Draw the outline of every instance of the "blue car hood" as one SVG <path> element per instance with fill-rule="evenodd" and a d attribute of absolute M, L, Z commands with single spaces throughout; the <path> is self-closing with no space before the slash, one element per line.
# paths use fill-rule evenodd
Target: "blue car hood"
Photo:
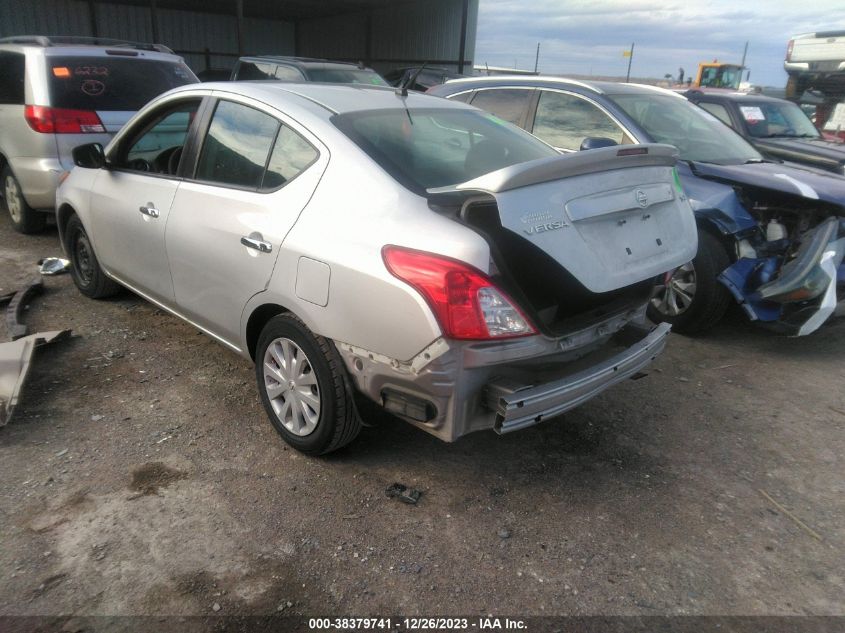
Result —
<path fill-rule="evenodd" d="M 769 162 L 738 165 L 721 165 L 710 163 L 691 162 L 690 166 L 692 173 L 700 178 L 718 181 L 728 184 L 744 185 L 771 190 L 815 200 L 819 200 L 837 205 L 845 209 L 845 178 L 819 169 Z"/>

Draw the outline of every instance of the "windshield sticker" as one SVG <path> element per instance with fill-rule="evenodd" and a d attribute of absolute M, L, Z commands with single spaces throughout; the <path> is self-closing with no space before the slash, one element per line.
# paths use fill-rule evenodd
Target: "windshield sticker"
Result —
<path fill-rule="evenodd" d="M 88 79 L 83 81 L 80 87 L 82 92 L 90 96 L 99 96 L 103 94 L 105 90 L 105 84 L 97 80 L 92 79 Z"/>
<path fill-rule="evenodd" d="M 94 66 L 79 66 L 74 69 L 74 74 L 77 76 L 108 76 L 109 72 L 107 67 L 101 66 L 100 67 Z"/>
<path fill-rule="evenodd" d="M 740 106 L 740 110 L 742 113 L 746 121 L 750 123 L 754 123 L 765 120 L 765 117 L 760 107 L 754 106 Z"/>
<path fill-rule="evenodd" d="M 823 128 L 827 131 L 836 131 L 845 128 L 845 103 L 838 103 L 834 109 L 833 113 L 825 124 Z"/>

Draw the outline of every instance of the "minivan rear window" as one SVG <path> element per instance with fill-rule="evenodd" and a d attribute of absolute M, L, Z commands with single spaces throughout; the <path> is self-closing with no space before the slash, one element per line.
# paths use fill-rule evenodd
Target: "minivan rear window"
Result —
<path fill-rule="evenodd" d="M 137 57 L 114 57 L 50 56 L 48 60 L 48 69 L 51 106 L 55 108 L 101 111 L 137 111 L 149 101 L 170 89 L 198 81 L 190 70 L 183 62 L 144 59 Z"/>

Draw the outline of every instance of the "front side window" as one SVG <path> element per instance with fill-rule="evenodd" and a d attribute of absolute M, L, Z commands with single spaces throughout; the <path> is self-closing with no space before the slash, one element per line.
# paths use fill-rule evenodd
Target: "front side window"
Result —
<path fill-rule="evenodd" d="M 136 111 L 157 96 L 175 87 L 197 82 L 196 78 L 184 63 L 177 61 L 167 61 L 115 56 L 90 57 L 84 56 L 51 56 L 47 57 L 48 65 L 48 77 L 51 105 L 56 108 L 96 111 Z"/>
<path fill-rule="evenodd" d="M 201 150 L 195 178 L 203 181 L 257 190 L 261 184 L 270 150 L 275 140 L 280 123 L 270 115 L 248 106 L 228 101 L 220 100 L 217 105 Z"/>
<path fill-rule="evenodd" d="M 641 94 L 607 95 L 645 131 L 653 142 L 664 143 L 675 146 L 679 151 L 681 160 L 708 162 L 720 164 L 742 164 L 746 162 L 763 160 L 761 154 L 738 134 L 706 111 L 680 97 L 661 94 Z"/>
<path fill-rule="evenodd" d="M 472 105 L 488 112 L 492 113 L 498 117 L 515 125 L 522 126 L 533 91 L 525 89 L 493 89 L 478 91 L 472 101 Z"/>
<path fill-rule="evenodd" d="M 535 135 L 557 148 L 575 151 L 580 149 L 581 144 L 585 138 L 592 137 L 610 138 L 618 144 L 625 142 L 624 132 L 610 117 L 594 104 L 587 100 L 573 95 L 543 90 L 538 103 L 533 130 Z"/>
<path fill-rule="evenodd" d="M 25 101 L 25 89 L 24 85 L 25 67 L 25 57 L 22 53 L 6 52 L 4 51 L 0 53 L 0 104 L 7 104 L 22 105 Z"/>
<path fill-rule="evenodd" d="M 136 134 L 130 133 L 124 145 L 125 151 L 120 153 L 116 161 L 118 167 L 129 170 L 170 175 L 176 175 L 185 142 L 201 101 L 200 99 L 191 99 L 167 107 L 163 110 L 152 114 L 138 125 Z"/>
<path fill-rule="evenodd" d="M 410 190 L 421 193 L 430 188 L 453 185 L 514 164 L 558 155 L 555 150 L 526 132 L 490 114 L 470 109 L 408 109 L 399 108 L 356 112 L 332 116 L 332 122 L 388 173 Z"/>

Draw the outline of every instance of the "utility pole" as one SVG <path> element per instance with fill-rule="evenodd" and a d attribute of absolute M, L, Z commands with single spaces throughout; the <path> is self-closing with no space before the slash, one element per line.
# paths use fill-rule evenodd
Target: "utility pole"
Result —
<path fill-rule="evenodd" d="M 534 72 L 537 73 L 538 71 L 538 66 L 540 47 L 540 42 L 538 42 L 537 47 L 536 53 L 535 60 Z"/>
<path fill-rule="evenodd" d="M 629 82 L 632 62 L 634 51 L 635 43 L 632 43 L 630 50 L 628 53 L 628 60 L 629 58 L 626 76 L 626 83 Z"/>
<path fill-rule="evenodd" d="M 740 67 L 740 71 L 741 75 L 742 73 L 745 69 L 745 65 L 747 53 L 749 43 L 750 42 L 746 41 Z"/>

